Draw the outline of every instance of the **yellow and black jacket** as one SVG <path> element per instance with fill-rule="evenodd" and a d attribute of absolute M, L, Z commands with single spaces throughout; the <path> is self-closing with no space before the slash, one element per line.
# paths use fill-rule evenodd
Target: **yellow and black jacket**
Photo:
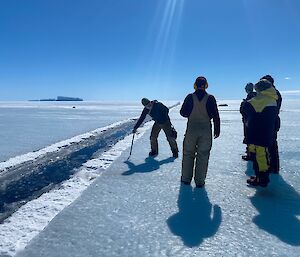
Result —
<path fill-rule="evenodd" d="M 274 135 L 276 119 L 278 111 L 277 104 L 276 102 L 278 98 L 276 91 L 274 87 L 267 88 L 269 89 L 258 92 L 257 96 L 247 101 L 244 106 L 243 111 L 245 118 L 247 129 L 247 144 L 253 144 L 259 146 L 268 147 L 273 144 L 274 139 Z"/>

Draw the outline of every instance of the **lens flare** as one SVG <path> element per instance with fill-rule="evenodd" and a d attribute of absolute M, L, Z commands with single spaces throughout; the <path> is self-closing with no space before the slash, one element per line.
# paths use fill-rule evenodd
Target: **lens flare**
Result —
<path fill-rule="evenodd" d="M 170 76 L 170 72 L 172 67 L 179 29 L 181 21 L 183 10 L 185 0 L 166 0 L 160 5 L 158 7 L 151 35 L 153 43 L 154 39 L 154 43 L 150 51 L 152 52 L 151 59 L 149 62 L 149 68 L 148 72 L 152 79 L 152 83 L 157 84 L 161 83 L 162 80 L 167 80 L 167 77 Z"/>

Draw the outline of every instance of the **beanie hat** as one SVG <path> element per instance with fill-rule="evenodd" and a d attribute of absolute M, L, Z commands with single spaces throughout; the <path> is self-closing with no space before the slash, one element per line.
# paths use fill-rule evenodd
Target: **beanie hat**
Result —
<path fill-rule="evenodd" d="M 272 76 L 270 75 L 266 75 L 262 77 L 261 80 L 263 79 L 267 80 L 273 85 L 274 84 L 274 80 Z"/>
<path fill-rule="evenodd" d="M 197 78 L 194 84 L 194 86 L 195 90 L 199 89 L 203 89 L 203 90 L 207 88 L 208 86 L 208 84 L 206 78 L 203 76 L 201 76 Z"/>
<path fill-rule="evenodd" d="M 253 83 L 247 83 L 245 87 L 245 91 L 248 93 L 252 92 L 254 87 Z"/>
<path fill-rule="evenodd" d="M 259 92 L 263 91 L 272 87 L 272 84 L 266 79 L 261 79 L 260 81 L 255 84 L 255 90 Z"/>
<path fill-rule="evenodd" d="M 150 100 L 146 98 L 143 98 L 141 101 L 141 102 L 143 105 L 144 106 L 148 105 L 150 102 Z"/>

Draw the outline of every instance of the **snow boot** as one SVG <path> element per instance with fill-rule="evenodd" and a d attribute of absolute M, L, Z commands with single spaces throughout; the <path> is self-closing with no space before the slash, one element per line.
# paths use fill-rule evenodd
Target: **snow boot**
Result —
<path fill-rule="evenodd" d="M 252 186 L 258 186 L 259 185 L 259 181 L 257 177 L 252 176 L 252 178 L 251 176 L 248 180 L 247 178 L 247 183 Z"/>
<path fill-rule="evenodd" d="M 244 155 L 243 154 L 242 159 L 246 161 L 250 161 L 250 157 L 248 155 Z"/>
<path fill-rule="evenodd" d="M 260 178 L 252 176 L 248 179 L 247 178 L 247 183 L 252 186 L 256 186 L 267 187 L 268 183 L 269 183 L 269 179 L 267 178 L 263 178 L 265 177 Z"/>
<path fill-rule="evenodd" d="M 196 188 L 203 188 L 205 184 L 204 182 L 204 184 L 200 184 L 196 185 Z"/>
<path fill-rule="evenodd" d="M 173 158 L 178 158 L 178 153 L 179 152 L 175 151 L 173 153 Z"/>
<path fill-rule="evenodd" d="M 153 157 L 158 155 L 158 152 L 154 151 L 150 151 L 149 154 L 150 157 Z"/>
<path fill-rule="evenodd" d="M 266 172 L 262 172 L 264 173 L 260 173 L 259 178 L 259 185 L 262 187 L 267 187 L 268 183 L 270 182 L 269 178 L 269 174 Z"/>
<path fill-rule="evenodd" d="M 181 179 L 181 183 L 185 185 L 190 185 L 191 183 L 192 182 L 188 182 L 184 181 Z"/>

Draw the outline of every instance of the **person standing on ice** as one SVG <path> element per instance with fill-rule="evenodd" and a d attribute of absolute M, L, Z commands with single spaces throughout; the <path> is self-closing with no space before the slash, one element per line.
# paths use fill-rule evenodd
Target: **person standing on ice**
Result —
<path fill-rule="evenodd" d="M 211 119 L 213 119 L 214 127 L 214 139 L 220 136 L 220 118 L 215 98 L 213 95 L 209 95 L 206 91 L 208 84 L 206 78 L 201 76 L 196 79 L 194 86 L 195 92 L 191 94 L 187 95 L 181 108 L 180 113 L 182 116 L 188 118 L 186 133 L 185 133 L 183 145 L 183 152 L 182 169 L 181 182 L 189 186 L 193 177 L 197 188 L 200 188 L 204 186 L 208 167 L 208 163 L 210 152 L 212 145 L 212 130 Z"/>
<path fill-rule="evenodd" d="M 270 172 L 275 174 L 279 174 L 280 165 L 278 147 L 277 138 L 277 134 L 280 128 L 280 119 L 279 115 L 282 102 L 282 97 L 280 93 L 276 88 L 274 84 L 274 80 L 272 76 L 269 75 L 266 75 L 260 79 L 265 79 L 269 81 L 275 89 L 278 97 L 277 101 L 277 115 L 275 123 L 274 140 L 271 146 L 268 148 L 270 157 L 270 166 L 269 170 Z"/>
<path fill-rule="evenodd" d="M 242 159 L 247 161 L 250 160 L 250 156 L 248 148 L 247 137 L 247 120 L 245 115 L 243 109 L 245 102 L 256 96 L 256 92 L 253 91 L 254 87 L 253 83 L 247 83 L 245 87 L 245 92 L 246 90 L 247 96 L 245 100 L 244 98 L 240 106 L 240 112 L 242 116 L 243 128 L 244 132 L 244 136 L 243 143 L 247 145 L 246 148 L 246 155 L 244 155 L 243 154 Z"/>
<path fill-rule="evenodd" d="M 151 151 L 149 152 L 149 156 L 156 156 L 158 153 L 158 137 L 162 128 L 168 140 L 174 158 L 178 158 L 178 148 L 176 140 L 177 133 L 171 123 L 170 118 L 168 114 L 170 109 L 160 102 L 156 100 L 151 101 L 145 97 L 141 101 L 144 107 L 142 113 L 133 129 L 134 134 L 144 120 L 146 118 L 147 114 L 151 116 L 155 123 L 152 128 L 150 137 L 151 147 Z"/>
<path fill-rule="evenodd" d="M 253 168 L 255 172 L 255 176 L 250 177 L 247 181 L 247 183 L 253 186 L 259 186 L 266 187 L 269 182 L 269 159 L 268 148 L 274 143 L 275 129 L 275 123 L 277 115 L 277 102 L 278 97 L 275 89 L 269 81 L 264 78 L 255 84 L 255 89 L 257 92 L 257 96 L 247 101 L 244 106 L 244 112 L 247 117 L 248 127 L 248 141 L 250 154 L 252 155 L 253 164 Z"/>

